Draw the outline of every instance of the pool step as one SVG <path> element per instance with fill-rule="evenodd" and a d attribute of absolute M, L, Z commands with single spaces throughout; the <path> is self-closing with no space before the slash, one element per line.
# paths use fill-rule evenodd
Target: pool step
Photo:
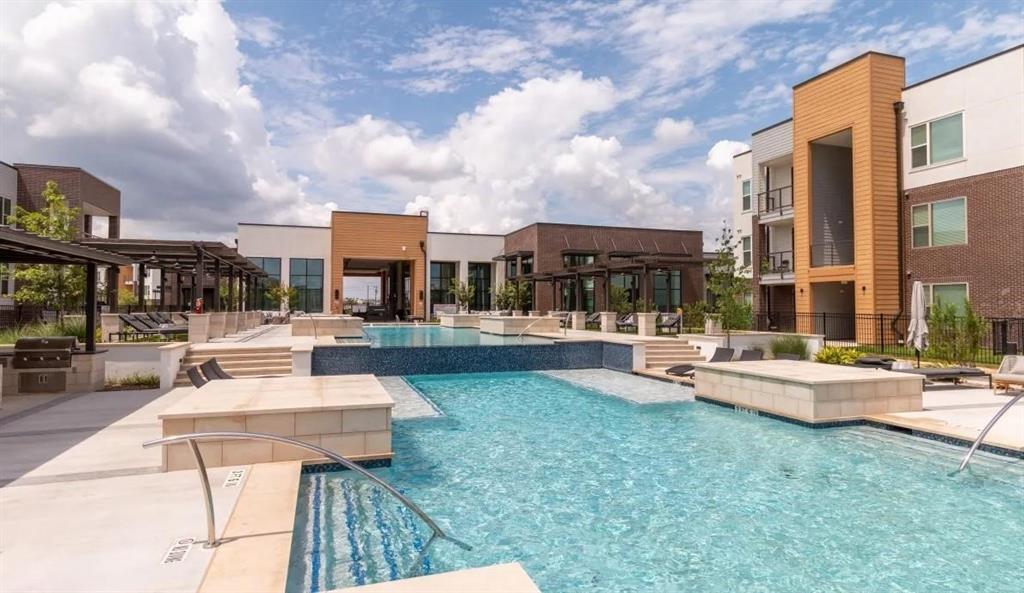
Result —
<path fill-rule="evenodd" d="M 292 358 L 290 346 L 267 346 L 263 347 L 225 347 L 196 349 L 190 347 L 182 361 L 181 367 L 175 381 L 174 386 L 192 385 L 187 376 L 187 370 L 194 366 L 198 366 L 212 358 L 216 358 L 219 365 L 229 374 L 235 377 L 247 377 L 271 375 L 290 375 L 292 371 Z"/>
<path fill-rule="evenodd" d="M 705 361 L 704 357 L 696 347 L 681 341 L 677 343 L 665 341 L 666 342 L 649 342 L 645 344 L 645 369 L 653 371 L 660 371 L 678 365 Z"/>

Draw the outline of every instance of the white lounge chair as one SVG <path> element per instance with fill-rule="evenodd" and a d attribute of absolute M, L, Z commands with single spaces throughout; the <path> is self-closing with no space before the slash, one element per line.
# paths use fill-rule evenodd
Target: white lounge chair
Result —
<path fill-rule="evenodd" d="M 991 376 L 996 390 L 1002 389 L 1005 390 L 1009 389 L 1010 385 L 1015 385 L 1024 388 L 1024 356 L 1018 355 L 1006 355 L 1003 359 L 996 373 Z"/>

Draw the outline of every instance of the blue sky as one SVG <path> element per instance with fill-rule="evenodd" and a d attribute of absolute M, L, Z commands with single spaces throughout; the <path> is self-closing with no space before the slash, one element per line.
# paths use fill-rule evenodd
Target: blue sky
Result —
<path fill-rule="evenodd" d="M 128 231 L 159 225 L 170 236 L 229 235 L 236 221 L 326 224 L 329 209 L 413 212 L 428 208 L 434 230 L 504 231 L 538 220 L 715 229 L 728 212 L 731 155 L 749 141 L 749 132 L 790 116 L 790 86 L 869 49 L 906 56 L 908 84 L 1020 43 L 1024 37 L 1021 2 L 813 2 L 798 0 L 715 2 L 573 2 L 407 2 L 47 3 L 5 3 L 0 9 L 0 49 L 9 57 L 0 67 L 4 106 L 0 160 L 76 163 L 117 184 L 124 194 Z M 180 222 L 182 207 L 198 214 L 198 221 Z"/>

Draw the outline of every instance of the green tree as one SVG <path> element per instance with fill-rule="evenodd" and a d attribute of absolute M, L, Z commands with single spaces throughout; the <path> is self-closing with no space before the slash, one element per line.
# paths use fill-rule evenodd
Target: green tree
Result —
<path fill-rule="evenodd" d="M 629 297 L 629 291 L 625 288 L 621 286 L 611 286 L 609 292 L 610 306 L 610 310 L 622 315 L 630 312 L 632 308 Z"/>
<path fill-rule="evenodd" d="M 947 303 L 939 299 L 931 308 L 928 319 L 929 337 L 929 352 L 932 357 L 963 366 L 973 366 L 981 347 L 981 341 L 986 319 L 976 313 L 969 301 L 965 301 L 961 309 L 952 303 Z"/>
<path fill-rule="evenodd" d="M 80 307 L 84 301 L 85 285 L 85 267 L 47 264 L 38 264 L 18 267 L 14 275 L 19 287 L 13 296 L 17 302 L 37 305 L 56 310 L 60 313 Z M 80 209 L 68 207 L 66 198 L 55 181 L 47 181 L 42 196 L 46 205 L 39 211 L 29 211 L 19 206 L 8 222 L 38 236 L 63 241 L 70 241 L 76 237 Z"/>
<path fill-rule="evenodd" d="M 736 251 L 739 242 L 730 228 L 723 224 L 722 233 L 719 239 L 715 257 L 708 265 L 708 289 L 713 297 L 712 311 L 718 315 L 721 326 L 727 337 L 727 346 L 731 345 L 731 331 L 735 329 L 747 329 L 751 326 L 752 313 L 750 305 L 746 304 L 745 297 L 750 289 L 750 281 L 742 275 L 749 269 L 737 262 Z"/>
<path fill-rule="evenodd" d="M 294 309 L 298 303 L 298 290 L 283 283 L 275 283 L 267 289 L 265 293 L 267 299 L 276 307 L 280 308 L 282 303 L 287 303 L 289 309 Z"/>
<path fill-rule="evenodd" d="M 455 278 L 451 279 L 448 293 L 454 296 L 461 310 L 468 311 L 470 306 L 476 295 L 476 286 L 462 282 L 460 282 Z"/>
<path fill-rule="evenodd" d="M 516 310 L 523 310 L 525 307 L 530 297 L 530 287 L 528 283 L 524 281 L 510 281 L 497 288 L 495 299 L 498 309 L 503 310 L 507 309 Z"/>
<path fill-rule="evenodd" d="M 139 304 L 137 297 L 134 291 L 126 287 L 120 287 L 118 290 L 118 302 L 119 306 L 126 306 L 133 307 Z"/>

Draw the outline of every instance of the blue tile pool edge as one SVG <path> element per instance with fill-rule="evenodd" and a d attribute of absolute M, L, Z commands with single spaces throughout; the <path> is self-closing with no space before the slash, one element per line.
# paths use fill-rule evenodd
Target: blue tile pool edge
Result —
<path fill-rule="evenodd" d="M 856 426 L 866 426 L 921 438 L 964 448 L 968 448 L 974 443 L 968 440 L 917 429 L 912 429 L 901 426 L 865 419 L 846 420 L 814 423 L 764 411 L 744 407 L 702 396 L 694 396 L 697 401 L 772 419 L 812 429 L 823 429 Z M 978 447 L 981 451 L 1010 458 L 1024 460 L 1024 452 L 993 445 L 983 443 Z"/>

